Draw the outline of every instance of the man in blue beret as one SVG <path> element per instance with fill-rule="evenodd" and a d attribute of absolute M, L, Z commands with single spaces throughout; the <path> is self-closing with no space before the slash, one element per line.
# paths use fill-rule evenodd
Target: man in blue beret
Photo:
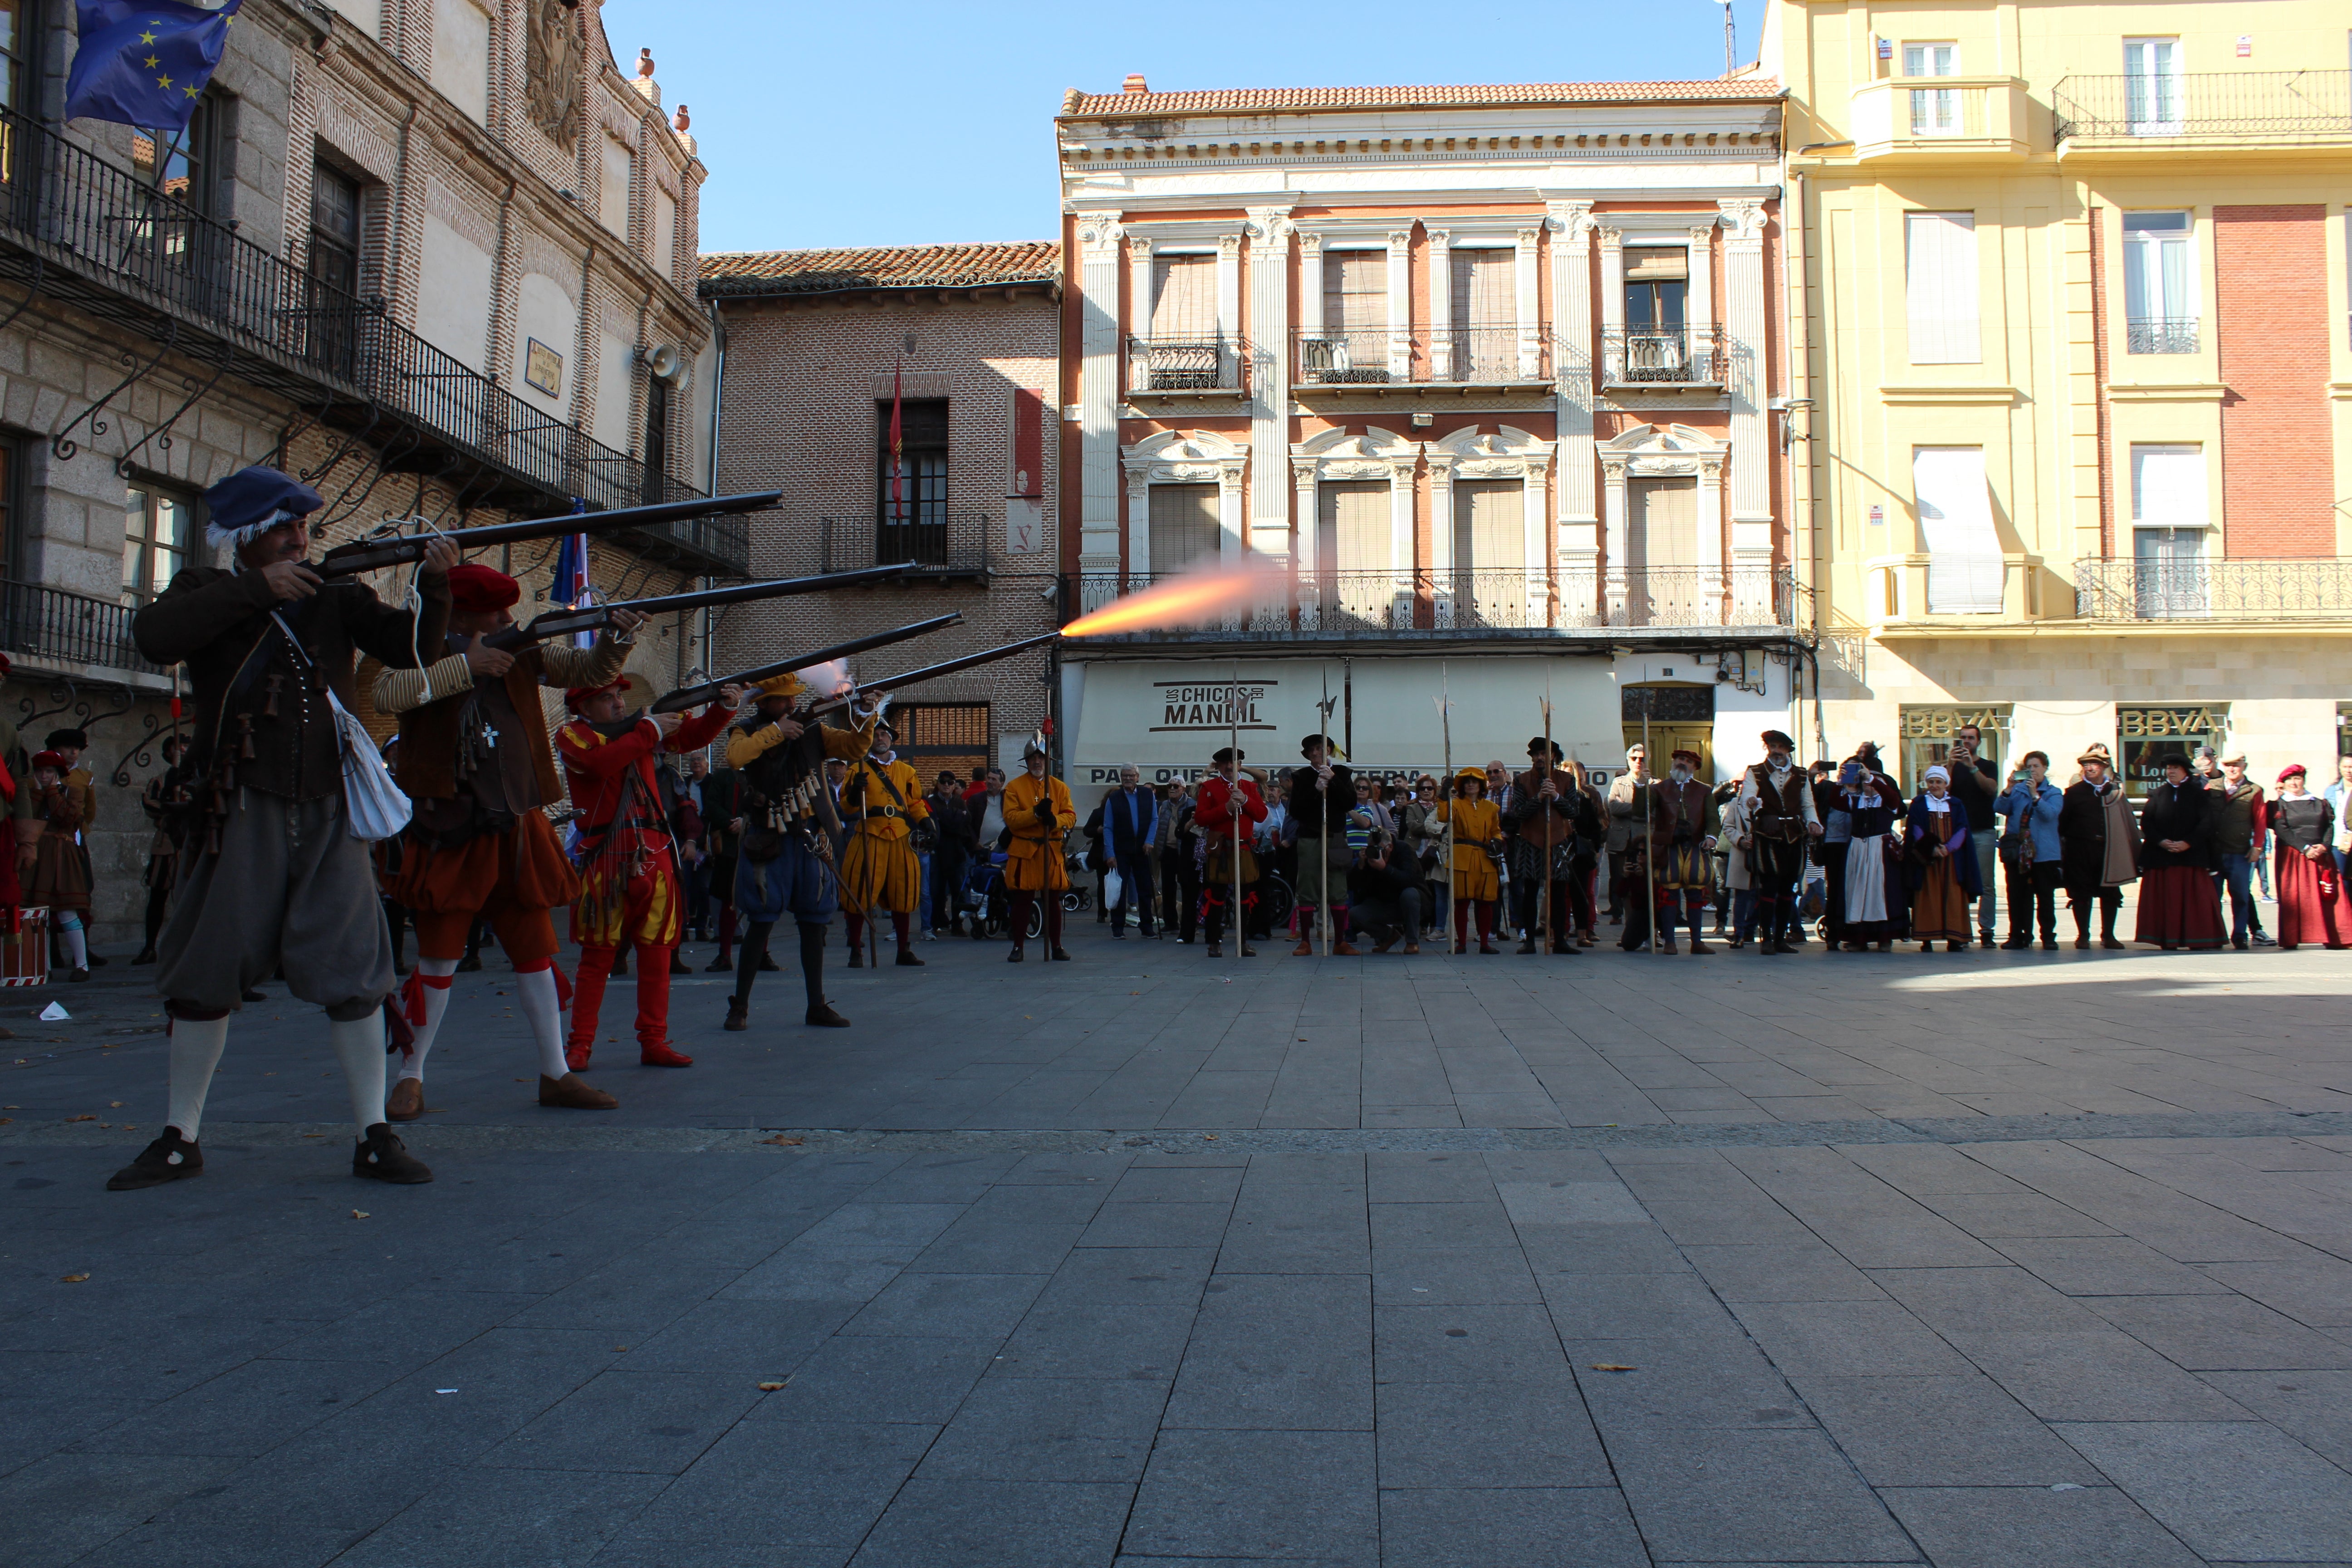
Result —
<path fill-rule="evenodd" d="M 392 607 L 359 581 L 324 579 L 305 563 L 319 492 L 275 468 L 247 467 L 206 491 L 207 538 L 231 563 L 187 567 L 131 619 L 139 649 L 157 665 L 185 663 L 194 729 L 187 753 L 203 814 L 189 825 L 168 920 L 158 940 L 157 987 L 171 1015 L 169 1110 L 163 1134 L 109 1182 L 110 1191 L 148 1187 L 202 1173 L 199 1130 L 208 1085 L 225 1048 L 229 1016 L 247 990 L 282 967 L 293 995 L 325 1008 L 333 1049 L 345 1072 L 358 1132 L 353 1174 L 403 1184 L 431 1181 L 431 1172 L 406 1152 L 385 1121 L 385 997 L 393 988 L 393 952 L 367 844 L 352 835 L 344 799 L 342 743 L 335 709 L 354 702 L 353 664 L 362 652 L 396 669 L 415 667 L 418 649 L 442 650 L 450 605 L 446 577 L 457 549 L 436 540 L 416 573 L 416 610 Z"/>

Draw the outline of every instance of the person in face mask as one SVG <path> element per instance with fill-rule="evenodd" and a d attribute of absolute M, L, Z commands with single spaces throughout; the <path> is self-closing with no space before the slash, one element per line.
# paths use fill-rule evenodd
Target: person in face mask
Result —
<path fill-rule="evenodd" d="M 1750 882 L 1755 891 L 1759 920 L 1757 949 L 1760 954 L 1787 954 L 1796 951 L 1787 939 L 1799 921 L 1796 894 L 1803 871 L 1808 843 L 1824 833 L 1806 776 L 1793 766 L 1794 739 L 1776 729 L 1761 733 L 1767 754 L 1765 761 L 1746 769 L 1738 795 L 1748 806 L 1747 858 Z"/>
<path fill-rule="evenodd" d="M 1696 776 L 1702 760 L 1694 751 L 1679 750 L 1673 753 L 1668 778 L 1652 786 L 1650 847 L 1654 867 L 1660 952 L 1676 952 L 1673 931 L 1678 916 L 1689 929 L 1692 953 L 1706 953 L 1700 935 L 1700 917 L 1712 894 L 1710 855 L 1720 824 L 1711 790 Z"/>

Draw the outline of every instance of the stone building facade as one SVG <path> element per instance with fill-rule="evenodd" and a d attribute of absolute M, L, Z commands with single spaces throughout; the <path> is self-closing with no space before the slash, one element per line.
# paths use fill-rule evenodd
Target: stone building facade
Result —
<path fill-rule="evenodd" d="M 169 725 L 170 675 L 139 658 L 128 616 L 182 565 L 206 561 L 200 492 L 240 466 L 267 460 L 320 488 L 326 544 L 405 517 L 450 528 L 699 495 L 709 484 L 710 329 L 691 290 L 700 164 L 683 108 L 666 115 L 649 59 L 624 72 L 605 42 L 595 5 L 548 0 L 247 0 L 190 130 L 180 136 L 60 116 L 75 39 L 68 4 L 21 7 L 5 68 L 12 201 L 0 213 L 0 500 L 6 524 L 0 642 L 15 667 L 0 703 L 32 744 L 62 725 L 87 728 L 100 805 L 92 840 L 100 943 L 135 936 L 149 832 L 137 803 Z M 608 537 L 592 550 L 592 578 L 608 595 L 659 594 L 744 566 L 748 524 L 719 519 Z M 680 618 L 646 637 L 638 660 L 663 681 L 703 662 L 698 623 Z M 526 579 L 526 613 L 544 593 L 554 546 L 530 544 L 488 557 Z"/>
<path fill-rule="evenodd" d="M 1059 622 L 1055 522 L 1061 494 L 1060 447 L 1054 412 L 1061 270 L 1060 248 L 1050 242 L 720 254 L 702 258 L 701 292 L 719 314 L 724 352 L 719 482 L 724 490 L 785 489 L 782 517 L 763 520 L 753 546 L 755 576 L 797 575 L 912 560 L 920 566 L 911 582 L 733 606 L 719 613 L 714 672 L 746 668 L 952 611 L 964 624 L 855 659 L 857 674 L 874 679 L 1049 631 Z M 942 678 L 897 698 L 902 751 L 925 776 L 1000 760 L 1017 767 L 1022 743 L 1045 718 L 1050 656 L 1043 649 Z M 890 419 L 899 412 L 899 489 L 891 496 Z"/>

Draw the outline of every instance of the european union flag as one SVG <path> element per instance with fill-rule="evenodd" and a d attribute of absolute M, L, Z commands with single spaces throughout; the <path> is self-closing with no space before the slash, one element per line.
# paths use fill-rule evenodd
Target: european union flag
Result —
<path fill-rule="evenodd" d="M 65 117 L 96 119 L 152 130 L 184 131 L 224 52 L 230 16 L 242 2 L 233 0 L 215 10 L 167 0 L 77 0 L 79 46 L 70 68 L 65 107 Z"/>

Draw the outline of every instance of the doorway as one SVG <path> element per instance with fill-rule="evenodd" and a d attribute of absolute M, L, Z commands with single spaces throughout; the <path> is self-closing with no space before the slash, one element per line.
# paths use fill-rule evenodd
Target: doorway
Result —
<path fill-rule="evenodd" d="M 1701 759 L 1696 777 L 1711 784 L 1716 782 L 1712 739 L 1715 712 L 1715 686 L 1692 682 L 1648 682 L 1621 687 L 1621 720 L 1626 748 L 1643 742 L 1646 713 L 1650 771 L 1654 778 L 1665 775 L 1674 750 L 1694 751 Z"/>

